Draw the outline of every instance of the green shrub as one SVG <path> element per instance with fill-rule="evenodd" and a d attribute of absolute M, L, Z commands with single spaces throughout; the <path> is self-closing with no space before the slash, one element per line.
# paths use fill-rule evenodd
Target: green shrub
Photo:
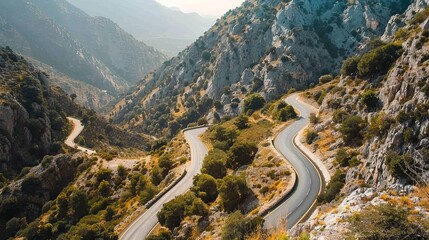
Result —
<path fill-rule="evenodd" d="M 366 127 L 366 123 L 361 117 L 357 116 L 348 116 L 342 123 L 339 129 L 346 144 L 351 145 L 360 145 L 362 144 L 363 136 L 363 131 Z"/>
<path fill-rule="evenodd" d="M 363 55 L 358 64 L 359 76 L 366 77 L 378 74 L 384 74 L 388 71 L 391 66 L 402 53 L 402 46 L 391 43 L 381 46 Z"/>
<path fill-rule="evenodd" d="M 227 171 L 226 164 L 227 154 L 223 151 L 219 149 L 214 149 L 210 151 L 209 152 L 203 162 L 203 164 L 201 172 L 212 176 L 217 179 L 220 179 L 227 175 Z"/>
<path fill-rule="evenodd" d="M 248 116 L 244 115 L 240 115 L 235 121 L 234 124 L 237 128 L 241 130 L 244 129 L 249 128 L 250 124 L 249 126 L 249 120 Z"/>
<path fill-rule="evenodd" d="M 412 157 L 408 154 L 401 155 L 392 151 L 389 151 L 386 155 L 386 163 L 388 164 L 391 175 L 397 178 L 409 178 L 409 177 L 406 173 L 406 166 L 410 164 L 412 161 Z"/>
<path fill-rule="evenodd" d="M 245 217 L 241 212 L 237 211 L 230 214 L 225 221 L 224 225 L 222 229 L 222 240 L 244 239 L 250 234 L 261 228 L 263 224 L 264 220 L 259 217 L 253 218 Z"/>
<path fill-rule="evenodd" d="M 319 119 L 315 113 L 311 113 L 309 119 L 310 119 L 310 123 L 313 124 L 317 124 L 319 121 Z"/>
<path fill-rule="evenodd" d="M 367 108 L 368 109 L 373 109 L 377 107 L 379 103 L 379 100 L 378 95 L 375 91 L 371 90 L 367 90 L 360 96 L 360 100 Z"/>
<path fill-rule="evenodd" d="M 251 94 L 244 100 L 243 109 L 243 111 L 247 113 L 250 109 L 251 110 L 255 111 L 260 109 L 264 106 L 265 102 L 264 98 L 259 94 Z"/>
<path fill-rule="evenodd" d="M 308 144 L 312 144 L 314 141 L 318 136 L 317 132 L 316 132 L 312 130 L 307 130 L 305 136 L 307 145 Z"/>
<path fill-rule="evenodd" d="M 348 151 L 344 148 L 340 148 L 337 152 L 336 154 L 335 161 L 336 164 L 342 167 L 355 166 L 359 164 L 359 162 L 357 158 L 358 153 L 356 152 L 350 152 Z"/>
<path fill-rule="evenodd" d="M 291 105 L 287 105 L 287 106 L 279 110 L 278 116 L 278 120 L 285 122 L 289 120 L 293 119 L 297 117 L 297 115 L 294 109 Z"/>
<path fill-rule="evenodd" d="M 333 80 L 333 76 L 329 74 L 330 75 L 324 75 L 319 78 L 319 83 L 324 84 L 329 82 Z"/>
<path fill-rule="evenodd" d="M 242 176 L 229 175 L 218 181 L 218 189 L 219 195 L 221 199 L 221 204 L 224 210 L 228 212 L 231 212 L 237 209 L 244 201 L 248 195 L 250 190 L 248 189 L 245 178 Z"/>
<path fill-rule="evenodd" d="M 192 191 L 200 198 L 206 203 L 212 202 L 215 201 L 218 195 L 216 179 L 209 175 L 205 174 L 201 174 L 194 177 Z"/>
<path fill-rule="evenodd" d="M 352 56 L 344 61 L 341 70 L 341 74 L 345 76 L 356 76 L 358 73 L 358 64 L 360 60 L 360 58 L 356 56 Z"/>
<path fill-rule="evenodd" d="M 389 203 L 375 206 L 370 205 L 349 219 L 349 221 L 353 235 L 358 239 L 368 240 L 377 239 L 429 239 L 429 233 L 427 227 L 429 223 L 427 219 L 423 219 L 420 217 L 412 216 L 408 209 L 393 205 Z"/>
<path fill-rule="evenodd" d="M 182 195 L 178 196 L 172 200 L 164 204 L 161 210 L 157 215 L 159 221 L 161 225 L 166 227 L 171 230 L 179 226 L 182 221 L 186 215 L 186 211 L 188 206 L 192 206 L 196 197 L 191 191 Z"/>
<path fill-rule="evenodd" d="M 230 149 L 228 153 L 228 156 L 226 164 L 227 167 L 233 169 L 237 169 L 242 166 L 252 163 L 258 150 L 257 144 L 253 143 L 240 143 L 236 142 Z"/>
<path fill-rule="evenodd" d="M 333 114 L 333 122 L 336 123 L 341 123 L 346 119 L 348 118 L 350 114 L 347 112 L 343 110 L 335 110 Z"/>
<path fill-rule="evenodd" d="M 323 193 L 318 197 L 318 201 L 321 202 L 326 202 L 328 203 L 335 199 L 336 197 L 340 192 L 345 183 L 345 179 L 346 175 L 341 170 L 337 170 L 333 176 L 332 177 L 330 182 L 329 183 L 326 187 L 324 193 Z"/>
<path fill-rule="evenodd" d="M 213 143 L 214 147 L 216 147 L 223 150 L 228 150 L 234 143 L 238 135 L 238 133 L 236 130 L 223 127 L 224 126 L 214 126 L 210 131 L 209 137 L 210 139 Z"/>
<path fill-rule="evenodd" d="M 386 135 L 389 129 L 391 128 L 392 124 L 394 124 L 395 120 L 383 113 L 380 113 L 373 117 L 371 120 L 368 131 L 368 135 L 369 137 L 378 136 L 382 136 Z"/>

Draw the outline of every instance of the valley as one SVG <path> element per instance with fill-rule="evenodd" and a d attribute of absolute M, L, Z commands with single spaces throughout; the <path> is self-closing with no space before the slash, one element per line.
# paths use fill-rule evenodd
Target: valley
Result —
<path fill-rule="evenodd" d="M 165 7 L 152 0 L 137 1 L 18 0 L 0 2 L 0 230 L 0 239 L 106 239 L 141 239 L 156 240 L 189 239 L 242 240 L 299 239 L 429 239 L 429 0 L 364 0 L 348 1 L 326 0 L 247 0 L 212 23 L 196 14 L 185 14 L 176 9 Z M 159 50 L 148 46 L 159 42 Z"/>

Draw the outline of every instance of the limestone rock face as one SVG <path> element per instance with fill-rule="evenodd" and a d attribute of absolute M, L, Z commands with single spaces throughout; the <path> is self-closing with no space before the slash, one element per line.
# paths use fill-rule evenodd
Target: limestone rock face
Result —
<path fill-rule="evenodd" d="M 5 206 L 9 204 L 14 205 L 14 216 L 27 217 L 27 220 L 33 220 L 41 214 L 43 205 L 47 202 L 56 198 L 59 193 L 71 182 L 73 181 L 76 175 L 78 165 L 84 160 L 79 154 L 74 156 L 64 155 L 58 155 L 54 157 L 46 157 L 43 162 L 43 163 L 31 169 L 28 174 L 19 180 L 13 181 L 5 188 L 0 191 L 0 200 Z M 23 187 L 28 178 L 36 179 L 37 184 L 36 184 L 30 188 Z"/>
<path fill-rule="evenodd" d="M 381 0 L 375 1 L 357 0 L 352 4 L 342 1 L 328 0 L 324 1 L 294 0 L 288 2 L 276 0 L 262 1 L 253 0 L 246 2 L 240 7 L 227 13 L 203 36 L 176 57 L 165 63 L 157 70 L 143 80 L 138 89 L 125 98 L 133 99 L 132 104 L 118 104 L 113 112 L 115 122 L 128 123 L 133 128 L 159 135 L 168 124 L 150 127 L 154 124 L 141 125 L 129 120 L 126 116 L 143 113 L 140 118 L 150 122 L 156 120 L 147 112 L 161 104 L 166 104 L 172 108 L 170 113 L 166 113 L 165 118 L 170 119 L 169 115 L 184 106 L 186 112 L 202 99 L 207 98 L 227 104 L 223 95 L 227 95 L 232 99 L 237 97 L 241 99 L 251 91 L 260 93 L 268 101 L 280 96 L 292 88 L 301 89 L 317 81 L 322 74 L 333 72 L 334 73 L 344 58 L 348 56 L 369 39 L 383 33 L 390 17 L 397 13 L 402 13 L 405 7 L 391 7 L 405 1 L 393 1 Z M 198 117 L 205 117 L 208 112 L 213 110 L 199 112 Z M 237 114 L 234 110 L 227 114 Z"/>

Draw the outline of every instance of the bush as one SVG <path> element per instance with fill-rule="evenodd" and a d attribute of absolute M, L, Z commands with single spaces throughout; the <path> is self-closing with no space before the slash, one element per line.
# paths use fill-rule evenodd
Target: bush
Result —
<path fill-rule="evenodd" d="M 235 143 L 231 148 L 229 151 L 227 160 L 226 164 L 228 168 L 235 169 L 237 169 L 242 166 L 245 165 L 252 163 L 258 150 L 257 144 L 253 143 Z"/>
<path fill-rule="evenodd" d="M 71 214 L 74 219 L 79 219 L 84 216 L 87 215 L 88 211 L 88 200 L 85 192 L 77 189 L 72 192 L 72 193 L 70 197 L 70 201 L 69 203 L 71 210 Z"/>
<path fill-rule="evenodd" d="M 244 100 L 243 111 L 247 113 L 250 109 L 251 110 L 255 111 L 260 109 L 264 106 L 265 102 L 264 98 L 259 94 L 251 94 Z"/>
<path fill-rule="evenodd" d="M 333 122 L 336 123 L 341 123 L 351 115 L 347 112 L 343 110 L 335 110 L 333 114 Z"/>
<path fill-rule="evenodd" d="M 327 186 L 326 187 L 325 192 L 321 194 L 318 198 L 319 203 L 320 202 L 326 202 L 328 203 L 335 199 L 336 197 L 340 192 L 345 183 L 345 179 L 346 175 L 340 170 L 337 170 L 333 176 L 332 176 L 331 180 Z"/>
<path fill-rule="evenodd" d="M 237 128 L 241 130 L 244 129 L 249 128 L 250 124 L 249 126 L 249 120 L 248 116 L 244 115 L 240 115 L 235 121 L 234 124 Z"/>
<path fill-rule="evenodd" d="M 341 70 L 341 74 L 344 76 L 356 76 L 358 73 L 358 64 L 360 60 L 360 58 L 356 56 L 354 56 L 349 58 L 344 61 Z"/>
<path fill-rule="evenodd" d="M 232 146 L 236 139 L 238 135 L 237 131 L 233 129 L 226 128 L 221 126 L 215 126 L 210 130 L 210 134 L 209 137 L 215 147 L 216 147 L 223 150 L 227 150 Z"/>
<path fill-rule="evenodd" d="M 218 190 L 221 200 L 221 204 L 224 210 L 228 212 L 231 212 L 237 209 L 241 203 L 243 203 L 247 196 L 250 190 L 248 189 L 245 178 L 241 176 L 228 175 L 218 182 Z"/>
<path fill-rule="evenodd" d="M 336 156 L 335 161 L 336 164 L 342 167 L 355 166 L 359 164 L 359 162 L 357 158 L 358 153 L 354 152 L 349 152 L 344 148 L 340 148 L 337 152 Z"/>
<path fill-rule="evenodd" d="M 217 179 L 220 179 L 226 176 L 227 172 L 226 164 L 227 154 L 223 151 L 219 149 L 214 149 L 210 151 L 209 152 L 203 162 L 203 164 L 201 172 L 212 176 Z"/>
<path fill-rule="evenodd" d="M 315 131 L 311 130 L 307 130 L 306 133 L 305 138 L 306 136 L 306 143 L 308 144 L 312 144 L 314 141 L 318 136 L 318 135 Z"/>
<path fill-rule="evenodd" d="M 164 204 L 161 210 L 157 215 L 159 221 L 161 225 L 166 227 L 172 230 L 180 225 L 181 221 L 184 219 L 187 207 L 192 206 L 196 197 L 191 191 L 182 195 L 178 196 L 172 200 Z"/>
<path fill-rule="evenodd" d="M 381 74 L 385 74 L 391 66 L 396 60 L 402 52 L 402 46 L 391 43 L 384 46 L 381 46 L 363 55 L 358 64 L 359 75 L 363 77 L 367 77 L 372 75 Z"/>
<path fill-rule="evenodd" d="M 429 239 L 429 233 L 427 229 L 428 223 L 428 219 L 420 219 L 417 217 L 411 215 L 408 209 L 392 205 L 388 203 L 377 206 L 370 206 L 355 214 L 349 221 L 351 225 L 353 234 L 358 239 L 368 240 L 375 239 Z"/>
<path fill-rule="evenodd" d="M 333 80 L 333 79 L 332 75 L 324 75 L 319 78 L 319 83 L 324 84 L 329 82 Z"/>
<path fill-rule="evenodd" d="M 309 119 L 310 119 L 310 123 L 313 124 L 317 124 L 319 122 L 319 118 L 317 117 L 315 113 L 311 113 Z"/>
<path fill-rule="evenodd" d="M 379 102 L 378 94 L 375 91 L 371 90 L 366 90 L 360 97 L 360 101 L 370 110 L 375 108 L 378 106 Z"/>
<path fill-rule="evenodd" d="M 110 181 L 112 175 L 112 171 L 109 169 L 100 169 L 96 174 L 96 179 L 98 183 L 99 183 L 104 180 L 109 181 Z"/>
<path fill-rule="evenodd" d="M 361 117 L 357 116 L 350 116 L 344 120 L 341 125 L 339 130 L 342 134 L 342 136 L 347 145 L 360 145 L 362 144 L 363 136 L 363 131 L 366 126 L 366 123 Z"/>
<path fill-rule="evenodd" d="M 230 214 L 225 221 L 224 225 L 222 229 L 222 239 L 225 240 L 240 239 L 244 239 L 250 234 L 261 228 L 263 226 L 264 220 L 259 217 L 253 218 L 245 217 L 241 212 L 237 211 Z"/>
<path fill-rule="evenodd" d="M 205 174 L 201 174 L 194 177 L 193 182 L 193 186 L 192 191 L 206 203 L 212 202 L 215 201 L 218 195 L 216 179 L 209 175 Z"/>
<path fill-rule="evenodd" d="M 163 177 L 167 176 L 168 172 L 173 168 L 173 162 L 168 154 L 165 154 L 161 156 L 158 162 L 158 166 L 162 169 L 162 173 Z"/>
<path fill-rule="evenodd" d="M 401 155 L 396 153 L 392 151 L 389 151 L 386 155 L 386 163 L 388 164 L 391 175 L 395 177 L 396 178 L 408 178 L 408 176 L 405 171 L 408 164 L 406 163 L 411 163 L 412 161 L 412 157 L 408 154 Z"/>
<path fill-rule="evenodd" d="M 282 121 L 284 122 L 297 117 L 297 115 L 294 109 L 291 105 L 288 105 L 283 108 L 279 110 L 278 115 L 278 120 Z"/>
<path fill-rule="evenodd" d="M 380 113 L 373 117 L 371 120 L 368 131 L 368 135 L 369 137 L 378 136 L 382 136 L 386 135 L 391 126 L 395 121 L 395 120 L 387 116 L 383 113 Z"/>

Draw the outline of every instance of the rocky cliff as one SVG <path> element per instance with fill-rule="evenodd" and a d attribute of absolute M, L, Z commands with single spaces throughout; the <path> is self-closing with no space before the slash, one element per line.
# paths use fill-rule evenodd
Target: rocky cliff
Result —
<path fill-rule="evenodd" d="M 16 55 L 9 49 L 0 48 L 0 117 L 0 172 L 4 174 L 8 177 L 12 177 L 24 167 L 35 165 L 40 157 L 48 153 L 56 153 L 61 147 L 61 142 L 64 135 L 63 131 L 67 131 L 67 123 L 64 113 L 57 108 L 57 102 L 54 98 L 48 84 L 48 78 L 43 73 L 36 70 L 32 67 L 24 60 L 20 56 Z"/>
<path fill-rule="evenodd" d="M 338 83 L 321 91 L 320 122 L 315 124 L 313 130 L 320 136 L 313 144 L 317 152 L 323 154 L 326 149 L 338 151 L 335 157 L 325 158 L 327 164 L 331 164 L 344 173 L 343 185 L 333 201 L 328 201 L 328 206 L 322 204 L 318 217 L 312 219 L 309 223 L 298 226 L 293 232 L 310 231 L 315 239 L 341 239 L 347 234 L 363 234 L 355 231 L 357 225 L 353 219 L 364 214 L 371 205 L 388 205 L 398 209 L 410 209 L 409 219 L 428 219 L 428 201 L 427 186 L 429 178 L 429 87 L 427 66 L 429 47 L 428 43 L 429 29 L 428 24 L 429 20 L 428 1 L 413 1 L 404 14 L 393 16 L 389 23 L 383 36 L 385 42 L 371 50 L 359 54 L 351 61 L 347 60 L 343 67 L 342 76 L 338 78 Z M 376 61 L 384 58 L 382 49 L 392 45 L 400 46 L 401 54 L 395 56 L 383 71 L 376 67 L 369 73 L 367 66 L 380 66 L 385 63 Z M 357 59 L 355 71 L 344 68 Z M 425 220 L 418 220 L 415 231 L 426 224 Z M 369 227 L 366 234 L 384 231 Z M 419 233 L 420 238 L 427 239 L 427 233 Z M 366 60 L 373 64 L 366 65 Z M 350 132 L 355 133 L 347 137 Z"/>
<path fill-rule="evenodd" d="M 236 115 L 240 110 L 240 102 L 249 92 L 260 92 L 268 102 L 293 88 L 305 88 L 317 80 L 319 76 L 325 73 L 335 73 L 342 60 L 348 56 L 369 39 L 382 34 L 391 15 L 402 12 L 408 5 L 408 1 L 311 1 L 303 0 L 281 1 L 276 0 L 264 1 L 247 1 L 240 7 L 227 13 L 202 37 L 176 57 L 165 63 L 156 71 L 148 76 L 140 83 L 139 88 L 120 102 L 112 113 L 114 120 L 144 131 L 159 134 L 168 127 L 168 122 L 176 120 L 183 126 L 192 120 L 207 116 L 207 112 L 212 112 L 210 103 L 220 101 L 221 105 L 216 111 L 218 116 Z M 208 109 L 197 113 L 191 111 L 197 104 L 206 101 Z M 151 114 L 151 110 L 165 105 L 171 107 L 161 115 Z M 215 115 L 211 113 L 207 118 L 212 121 Z M 159 119 L 157 126 L 152 124 Z"/>

